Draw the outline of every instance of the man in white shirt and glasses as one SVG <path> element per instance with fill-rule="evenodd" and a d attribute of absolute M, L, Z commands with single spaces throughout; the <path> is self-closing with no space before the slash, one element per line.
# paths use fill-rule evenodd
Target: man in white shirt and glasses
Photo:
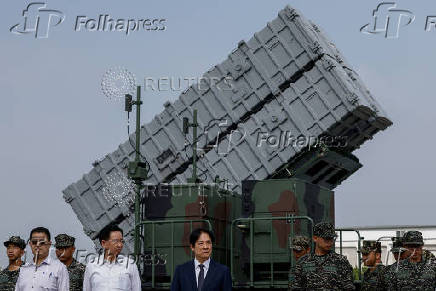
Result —
<path fill-rule="evenodd" d="M 109 291 L 113 290 L 136 291 L 141 291 L 141 281 L 139 275 L 138 269 L 134 261 L 126 257 L 119 256 L 123 248 L 124 242 L 122 229 L 115 225 L 108 225 L 99 233 L 99 240 L 104 252 L 104 257 L 102 260 L 99 255 L 98 259 L 88 263 L 85 271 L 83 285 L 83 291 Z"/>
<path fill-rule="evenodd" d="M 58 259 L 49 256 L 49 254 L 51 243 L 51 236 L 49 230 L 43 227 L 38 227 L 31 230 L 29 242 L 34 257 L 32 262 L 28 263 L 21 267 L 20 273 L 16 284 L 15 291 L 38 291 L 42 290 L 57 291 L 69 291 L 69 277 L 67 269 Z"/>

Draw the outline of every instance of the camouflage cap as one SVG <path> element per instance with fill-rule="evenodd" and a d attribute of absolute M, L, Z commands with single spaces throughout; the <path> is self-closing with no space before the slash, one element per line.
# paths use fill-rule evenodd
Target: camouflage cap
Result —
<path fill-rule="evenodd" d="M 391 239 L 393 243 L 391 250 L 392 253 L 397 253 L 404 252 L 405 250 L 402 246 L 402 238 L 400 237 L 392 237 Z"/>
<path fill-rule="evenodd" d="M 404 246 L 407 245 L 424 245 L 422 234 L 420 231 L 407 231 L 403 236 L 402 242 Z"/>
<path fill-rule="evenodd" d="M 363 255 L 368 254 L 372 251 L 381 252 L 381 242 L 372 240 L 364 240 L 363 243 L 363 245 L 361 249 L 361 252 Z"/>
<path fill-rule="evenodd" d="M 292 240 L 292 246 L 291 248 L 296 251 L 300 251 L 308 249 L 310 246 L 310 240 L 308 237 L 304 236 L 295 236 Z"/>
<path fill-rule="evenodd" d="M 74 246 L 75 238 L 66 234 L 60 234 L 55 237 L 55 247 L 58 248 L 63 248 L 67 247 Z"/>
<path fill-rule="evenodd" d="M 334 225 L 328 222 L 320 222 L 314 226 L 313 235 L 316 236 L 326 239 L 335 239 L 337 236 L 335 230 Z"/>
<path fill-rule="evenodd" d="M 16 245 L 22 249 L 25 249 L 26 245 L 25 241 L 18 236 L 11 236 L 8 240 L 4 242 L 4 246 L 6 247 L 10 244 L 12 244 Z"/>

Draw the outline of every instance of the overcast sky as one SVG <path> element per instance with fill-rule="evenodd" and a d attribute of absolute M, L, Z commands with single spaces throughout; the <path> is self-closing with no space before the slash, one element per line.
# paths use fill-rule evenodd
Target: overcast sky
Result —
<path fill-rule="evenodd" d="M 226 57 L 242 39 L 247 40 L 276 16 L 279 10 L 289 4 L 297 8 L 308 18 L 323 28 L 348 60 L 389 115 L 394 125 L 354 152 L 364 166 L 336 189 L 336 221 L 338 226 L 404 224 L 436 225 L 435 196 L 435 107 L 436 59 L 434 51 L 436 43 L 436 29 L 425 31 L 426 16 L 436 15 L 436 2 L 431 0 L 411 1 L 397 1 L 398 8 L 412 11 L 416 18 L 410 25 L 401 28 L 398 39 L 387 39 L 380 35 L 370 35 L 359 32 L 360 27 L 371 21 L 372 11 L 381 2 L 369 0 L 359 1 L 339 0 L 269 1 L 265 0 L 175 1 L 93 1 L 75 0 L 46 1 L 47 8 L 61 11 L 66 20 L 49 31 L 49 38 L 36 40 L 33 34 L 21 35 L 13 34 L 8 30 L 15 24 L 22 22 L 22 12 L 30 2 L 19 0 L 3 0 L 0 12 L 0 136 L 1 140 L 0 161 L 0 236 L 1 240 L 16 234 L 27 238 L 31 228 L 41 225 L 48 226 L 54 235 L 65 232 L 76 236 L 78 248 L 92 249 L 92 242 L 83 234 L 81 225 L 71 208 L 63 199 L 61 191 L 91 169 L 91 163 L 117 148 L 119 144 L 127 139 L 126 118 L 121 102 L 112 101 L 102 94 L 100 83 L 103 74 L 109 69 L 118 65 L 127 68 L 141 80 L 145 78 L 199 76 Z M 100 14 L 108 14 L 113 18 L 135 19 L 148 18 L 166 19 L 164 31 L 136 31 L 127 35 L 122 32 L 73 31 L 77 15 L 97 19 Z M 180 92 L 149 92 L 144 96 L 147 105 L 143 107 L 142 118 L 145 123 L 162 110 L 164 102 L 175 100 Z M 6 265 L 6 256 L 0 251 L 0 265 Z"/>

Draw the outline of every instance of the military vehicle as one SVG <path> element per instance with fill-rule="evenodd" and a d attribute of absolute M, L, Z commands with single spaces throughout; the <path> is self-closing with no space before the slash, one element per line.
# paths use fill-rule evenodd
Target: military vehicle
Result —
<path fill-rule="evenodd" d="M 192 229 L 199 226 L 208 227 L 216 233 L 217 238 L 213 258 L 230 267 L 235 288 L 283 288 L 287 286 L 287 274 L 292 260 L 289 249 L 290 239 L 296 234 L 311 235 L 313 224 L 326 220 L 334 223 L 334 188 L 363 166 L 352 152 L 376 134 L 390 126 L 392 122 L 342 55 L 318 27 L 306 19 L 296 10 L 287 6 L 263 29 L 246 42 L 241 41 L 225 60 L 204 74 L 200 82 L 186 89 L 174 103 L 165 103 L 165 109 L 150 122 L 140 128 L 139 152 L 148 169 L 147 183 L 140 195 L 140 213 L 141 253 L 154 259 L 141 262 L 141 269 L 145 288 L 168 289 L 175 266 L 191 258 L 188 237 Z M 91 171 L 63 191 L 65 200 L 70 204 L 83 225 L 85 233 L 98 244 L 97 235 L 102 228 L 111 223 L 118 223 L 126 235 L 125 252 L 133 252 L 135 221 L 132 194 L 127 177 L 128 164 L 136 154 L 133 134 L 118 149 L 93 164 Z M 186 120 L 193 120 L 198 111 L 198 134 L 186 134 Z"/>

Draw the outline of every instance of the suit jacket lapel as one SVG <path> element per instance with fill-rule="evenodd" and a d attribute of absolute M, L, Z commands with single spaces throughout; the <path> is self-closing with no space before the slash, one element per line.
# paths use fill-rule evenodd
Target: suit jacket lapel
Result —
<path fill-rule="evenodd" d="M 209 264 L 209 268 L 206 275 L 205 281 L 204 281 L 202 290 L 208 290 L 205 288 L 210 281 L 211 281 L 214 274 L 215 262 L 211 259 Z"/>
<path fill-rule="evenodd" d="M 194 260 L 192 260 L 191 263 L 190 274 L 191 280 L 190 280 L 192 283 L 192 290 L 198 290 L 196 281 L 195 266 Z"/>

